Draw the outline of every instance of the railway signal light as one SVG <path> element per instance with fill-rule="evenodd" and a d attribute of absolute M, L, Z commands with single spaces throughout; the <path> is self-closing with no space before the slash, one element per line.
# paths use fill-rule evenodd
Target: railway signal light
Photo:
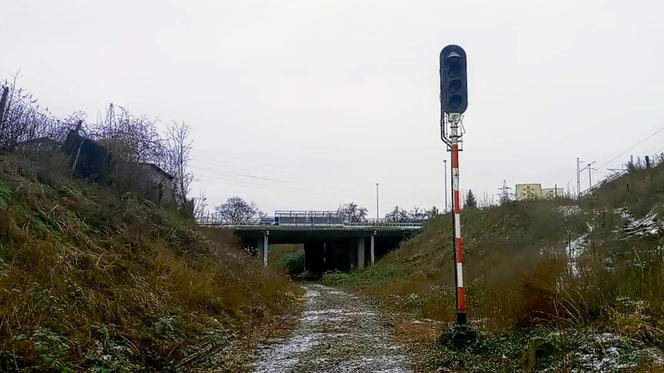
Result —
<path fill-rule="evenodd" d="M 465 328 L 467 323 L 466 306 L 466 299 L 463 278 L 463 242 L 461 234 L 461 202 L 459 176 L 459 156 L 461 141 L 463 134 L 461 130 L 464 113 L 468 105 L 467 98 L 466 53 L 459 45 L 447 45 L 440 53 L 439 60 L 441 115 L 440 121 L 441 131 L 441 138 L 451 153 L 452 199 L 452 246 L 454 253 L 455 264 L 454 268 L 456 289 L 456 302 L 457 324 Z M 464 334 L 461 338 L 471 337 Z"/>
<path fill-rule="evenodd" d="M 447 45 L 440 53 L 440 91 L 441 108 L 444 113 L 464 113 L 468 105 L 467 94 L 466 52 L 460 46 L 454 45 Z"/>

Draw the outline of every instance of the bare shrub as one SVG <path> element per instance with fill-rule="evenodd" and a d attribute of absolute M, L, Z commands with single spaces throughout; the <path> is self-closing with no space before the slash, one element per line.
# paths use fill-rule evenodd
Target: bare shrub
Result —
<path fill-rule="evenodd" d="M 67 128 L 65 122 L 54 117 L 47 109 L 40 106 L 36 98 L 31 94 L 23 89 L 16 86 L 16 81 L 18 77 L 18 72 L 14 77 L 12 81 L 4 81 L 1 85 L 4 99 L 0 104 L 2 104 L 0 120 L 0 149 L 10 150 L 14 150 L 19 143 L 45 137 L 53 139 L 57 141 L 63 141 L 66 134 Z"/>
<path fill-rule="evenodd" d="M 187 198 L 191 184 L 194 178 L 189 168 L 189 158 L 191 149 L 190 130 L 185 124 L 174 123 L 162 133 L 158 129 L 158 122 L 143 116 L 137 116 L 120 106 L 110 104 L 102 118 L 96 122 L 88 123 L 83 113 L 76 111 L 63 119 L 59 119 L 50 114 L 48 110 L 39 105 L 33 95 L 16 85 L 18 74 L 10 81 L 4 81 L 0 86 L 0 149 L 11 150 L 31 151 L 33 147 L 43 145 L 38 143 L 34 146 L 30 145 L 31 141 L 51 141 L 63 144 L 70 130 L 81 127 L 82 135 L 99 143 L 111 153 L 113 161 L 113 182 L 121 192 L 135 192 L 137 188 L 136 181 L 143 171 L 141 164 L 153 164 L 173 177 L 173 193 L 178 207 L 190 211 L 189 215 L 193 215 L 193 201 Z"/>

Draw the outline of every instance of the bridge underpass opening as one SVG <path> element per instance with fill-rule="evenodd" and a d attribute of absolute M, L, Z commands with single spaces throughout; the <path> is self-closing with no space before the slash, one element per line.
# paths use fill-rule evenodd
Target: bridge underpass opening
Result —
<path fill-rule="evenodd" d="M 346 272 L 356 269 L 361 269 L 372 264 L 390 251 L 398 248 L 401 239 L 393 237 L 378 239 L 375 236 L 371 237 L 336 239 L 331 239 L 323 241 L 308 241 L 304 243 L 305 263 L 305 270 L 317 274 L 323 273 L 327 271 L 342 271 Z M 373 239 L 373 254 L 372 256 L 371 243 Z M 374 260 L 371 259 L 373 255 Z"/>
<path fill-rule="evenodd" d="M 257 248 L 257 252 L 262 258 L 265 265 L 267 265 L 270 245 L 285 244 L 303 244 L 305 259 L 305 271 L 315 274 L 321 274 L 327 271 L 348 271 L 368 266 L 393 249 L 398 248 L 400 242 L 419 231 L 419 227 L 399 227 L 337 226 L 331 227 L 309 226 L 300 226 L 257 225 L 253 226 L 241 226 L 233 227 L 236 234 L 249 246 Z"/>

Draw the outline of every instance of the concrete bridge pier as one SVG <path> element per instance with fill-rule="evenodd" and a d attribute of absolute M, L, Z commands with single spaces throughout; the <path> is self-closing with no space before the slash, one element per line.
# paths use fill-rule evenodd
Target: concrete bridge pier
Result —
<path fill-rule="evenodd" d="M 365 266 L 365 239 L 364 237 L 360 237 L 357 242 L 357 268 L 362 270 Z"/>
<path fill-rule="evenodd" d="M 263 232 L 263 235 L 262 240 L 259 239 L 258 242 L 257 249 L 259 248 L 262 253 L 262 257 L 264 266 L 267 267 L 268 265 L 268 258 L 269 234 L 269 230 L 267 230 Z"/>
<path fill-rule="evenodd" d="M 370 263 L 372 266 L 375 262 L 375 237 L 376 233 L 374 230 L 370 236 Z"/>

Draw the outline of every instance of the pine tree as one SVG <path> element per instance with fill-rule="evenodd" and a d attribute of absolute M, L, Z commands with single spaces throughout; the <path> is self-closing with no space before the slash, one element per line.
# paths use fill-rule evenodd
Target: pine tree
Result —
<path fill-rule="evenodd" d="M 473 193 L 472 190 L 468 190 L 468 192 L 465 199 L 465 208 L 477 208 L 477 202 L 476 198 Z"/>

